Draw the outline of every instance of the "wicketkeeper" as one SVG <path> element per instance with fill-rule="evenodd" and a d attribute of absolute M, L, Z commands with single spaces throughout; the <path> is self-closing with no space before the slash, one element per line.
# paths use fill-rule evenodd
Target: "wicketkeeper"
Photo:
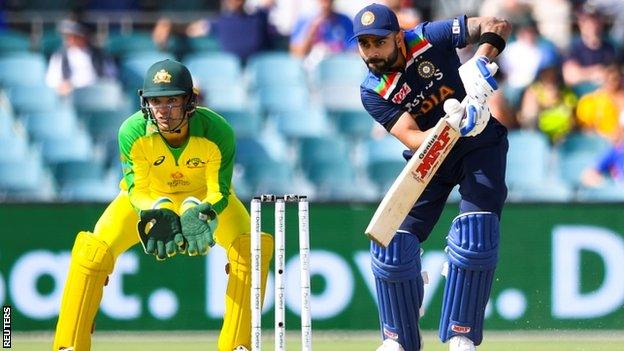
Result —
<path fill-rule="evenodd" d="M 164 59 L 148 69 L 140 95 L 141 109 L 126 120 L 119 129 L 119 145 L 124 176 L 120 184 L 121 191 L 104 212 L 96 224 L 93 232 L 78 232 L 73 249 L 58 320 L 53 350 L 85 351 L 90 349 L 94 318 L 99 306 L 108 275 L 112 272 L 116 258 L 135 244 L 141 242 L 145 253 L 162 260 L 180 253 L 205 256 L 216 242 L 227 251 L 229 273 L 225 302 L 224 322 L 218 343 L 218 351 L 229 351 L 241 347 L 250 348 L 250 269 L 250 220 L 248 212 L 235 194 L 231 186 L 235 152 L 235 137 L 231 128 L 223 118 L 207 108 L 198 106 L 190 72 L 179 62 Z M 263 294 L 274 242 L 269 234 L 263 234 L 262 279 Z"/>
<path fill-rule="evenodd" d="M 439 330 L 440 340 L 449 343 L 452 351 L 471 351 L 482 342 L 484 314 L 498 257 L 499 220 L 507 191 L 505 183 L 506 154 L 508 146 L 506 128 L 490 115 L 486 100 L 498 88 L 493 76 L 497 67 L 490 62 L 502 51 L 511 29 L 507 21 L 489 17 L 471 17 L 461 16 L 447 20 L 422 23 L 410 30 L 401 31 L 395 14 L 387 6 L 372 4 L 362 9 L 354 18 L 354 31 L 360 54 L 369 69 L 369 74 L 361 85 L 361 97 L 363 105 L 373 118 L 410 149 L 405 155 L 408 160 L 425 138 L 426 133 L 448 112 L 450 125 L 462 136 L 434 176 L 387 247 L 371 243 L 372 267 L 375 278 L 383 343 L 378 350 L 397 350 L 413 351 L 422 349 L 418 322 L 423 296 L 423 279 L 421 275 L 421 245 L 429 236 L 442 211 L 448 196 L 455 185 L 460 184 L 460 214 L 454 219 L 447 237 L 448 270 Z M 475 56 L 461 65 L 456 49 L 473 43 L 476 47 Z M 466 106 L 459 105 L 466 96 Z"/>

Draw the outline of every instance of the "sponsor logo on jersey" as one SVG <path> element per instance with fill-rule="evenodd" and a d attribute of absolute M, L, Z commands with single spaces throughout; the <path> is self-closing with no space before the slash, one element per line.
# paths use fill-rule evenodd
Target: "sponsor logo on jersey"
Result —
<path fill-rule="evenodd" d="M 455 92 L 455 90 L 445 85 L 441 85 L 437 90 L 426 96 L 424 91 L 422 91 L 410 102 L 405 105 L 406 110 L 416 117 L 421 116 L 427 113 L 437 106 L 444 102 L 448 98 L 452 96 Z"/>
<path fill-rule="evenodd" d="M 372 24 L 375 20 L 375 18 L 374 14 L 370 11 L 366 11 L 366 12 L 362 14 L 361 21 L 362 25 L 363 25 L 367 26 Z"/>
<path fill-rule="evenodd" d="M 458 333 L 466 334 L 470 332 L 471 330 L 471 328 L 466 326 L 462 326 L 454 324 L 452 325 L 451 326 L 451 330 Z"/>
<path fill-rule="evenodd" d="M 201 168 L 205 167 L 205 162 L 200 159 L 200 158 L 195 157 L 187 160 L 186 165 L 189 168 Z"/>
<path fill-rule="evenodd" d="M 166 156 L 162 155 L 158 157 L 153 163 L 154 166 L 158 166 L 162 164 L 164 162 L 165 158 L 165 157 Z"/>
<path fill-rule="evenodd" d="M 455 18 L 453 21 L 452 26 L 452 33 L 455 34 L 459 34 L 460 32 L 460 28 L 459 19 Z"/>
<path fill-rule="evenodd" d="M 411 91 L 411 89 L 407 83 L 404 83 L 401 87 L 401 89 L 393 96 L 392 101 L 396 104 L 400 104 Z"/>
<path fill-rule="evenodd" d="M 164 69 L 159 70 L 161 71 L 156 72 L 156 73 L 153 78 L 153 83 L 156 84 L 166 83 L 170 83 L 172 78 L 171 74 Z"/>
<path fill-rule="evenodd" d="M 428 61 L 424 61 L 420 63 L 419 62 L 417 69 L 419 75 L 423 78 L 428 79 L 432 77 L 433 77 L 434 73 L 435 73 L 436 69 L 432 62 Z"/>
<path fill-rule="evenodd" d="M 172 188 L 180 186 L 186 186 L 190 185 L 190 181 L 186 180 L 184 174 L 178 171 L 171 174 L 171 176 L 172 180 L 166 183 Z"/>

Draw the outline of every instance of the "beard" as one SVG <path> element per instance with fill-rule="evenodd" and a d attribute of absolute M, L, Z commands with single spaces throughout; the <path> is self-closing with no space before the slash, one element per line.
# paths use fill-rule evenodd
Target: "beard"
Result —
<path fill-rule="evenodd" d="M 392 67 L 394 66 L 398 59 L 399 54 L 399 50 L 398 45 L 394 44 L 395 45 L 393 53 L 388 57 L 384 59 L 380 58 L 376 58 L 372 59 L 364 60 L 367 66 L 371 72 L 378 76 L 392 71 Z"/>

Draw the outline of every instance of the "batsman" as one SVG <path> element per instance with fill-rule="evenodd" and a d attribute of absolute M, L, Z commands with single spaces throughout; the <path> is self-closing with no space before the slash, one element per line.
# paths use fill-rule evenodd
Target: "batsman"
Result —
<path fill-rule="evenodd" d="M 362 103 L 371 116 L 389 132 L 410 149 L 403 154 L 408 160 L 424 140 L 429 130 L 442 118 L 461 136 L 399 228 L 387 247 L 371 242 L 372 268 L 375 277 L 382 341 L 378 351 L 420 351 L 422 343 L 419 327 L 419 312 L 423 299 L 423 279 L 421 275 L 421 245 L 429 236 L 441 213 L 450 192 L 457 184 L 461 195 L 460 213 L 453 221 L 447 237 L 448 268 L 439 331 L 441 342 L 448 342 L 450 351 L 471 351 L 482 342 L 484 315 L 498 258 L 499 220 L 507 192 L 505 179 L 507 145 L 507 129 L 491 116 L 486 102 L 497 88 L 494 76 L 497 66 L 490 62 L 503 51 L 511 29 L 507 21 L 489 17 L 472 17 L 460 16 L 452 19 L 422 23 L 410 30 L 401 31 L 395 14 L 385 5 L 371 4 L 358 12 L 354 19 L 354 36 L 357 40 L 360 54 L 370 71 L 360 87 Z M 461 65 L 456 49 L 473 43 L 477 50 L 473 56 Z"/>
<path fill-rule="evenodd" d="M 231 184 L 235 151 L 235 137 L 232 129 L 222 117 L 205 107 L 197 106 L 197 93 L 193 87 L 191 74 L 185 66 L 173 60 L 155 62 L 148 70 L 139 94 L 141 109 L 128 118 L 120 128 L 118 136 L 123 175 L 118 196 L 111 202 L 97 222 L 93 232 L 78 232 L 72 251 L 70 267 L 64 289 L 54 342 L 53 350 L 85 351 L 90 349 L 94 320 L 104 289 L 118 256 L 140 241 L 145 252 L 158 260 L 164 260 L 179 253 L 191 255 L 206 255 L 216 242 L 226 250 L 228 261 L 226 270 L 229 274 L 225 299 L 224 321 L 218 343 L 218 350 L 226 351 L 250 349 L 251 332 L 250 289 L 250 216 L 235 194 Z M 267 248 L 261 257 L 263 294 L 272 251 L 273 241 L 271 235 L 262 233 L 262 245 Z"/>

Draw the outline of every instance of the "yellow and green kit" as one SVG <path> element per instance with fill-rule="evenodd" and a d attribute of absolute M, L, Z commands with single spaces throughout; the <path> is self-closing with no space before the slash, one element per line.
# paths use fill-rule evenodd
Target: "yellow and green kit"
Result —
<path fill-rule="evenodd" d="M 229 263 L 229 274 L 225 302 L 226 309 L 222 331 L 219 340 L 219 351 L 230 351 L 241 345 L 250 348 L 250 242 L 249 238 L 250 220 L 247 210 L 234 193 L 231 183 L 235 157 L 235 136 L 227 121 L 216 113 L 204 107 L 198 107 L 189 119 L 189 136 L 185 143 L 176 148 L 170 146 L 160 134 L 155 124 L 148 120 L 140 110 L 128 118 L 119 129 L 119 143 L 123 175 L 120 185 L 120 193 L 106 209 L 96 224 L 93 232 L 80 232 L 73 247 L 70 268 L 64 290 L 53 349 L 71 348 L 75 351 L 90 350 L 92 326 L 101 299 L 103 287 L 108 275 L 112 272 L 116 258 L 139 241 L 136 229 L 140 211 L 159 206 L 166 207 L 181 215 L 181 204 L 187 197 L 194 197 L 211 204 L 218 215 L 218 226 L 215 232 L 215 241 L 226 250 Z M 268 249 L 262 259 L 264 288 L 273 246 L 271 235 L 263 234 L 262 245 Z M 160 202 L 164 197 L 172 201 Z"/>

